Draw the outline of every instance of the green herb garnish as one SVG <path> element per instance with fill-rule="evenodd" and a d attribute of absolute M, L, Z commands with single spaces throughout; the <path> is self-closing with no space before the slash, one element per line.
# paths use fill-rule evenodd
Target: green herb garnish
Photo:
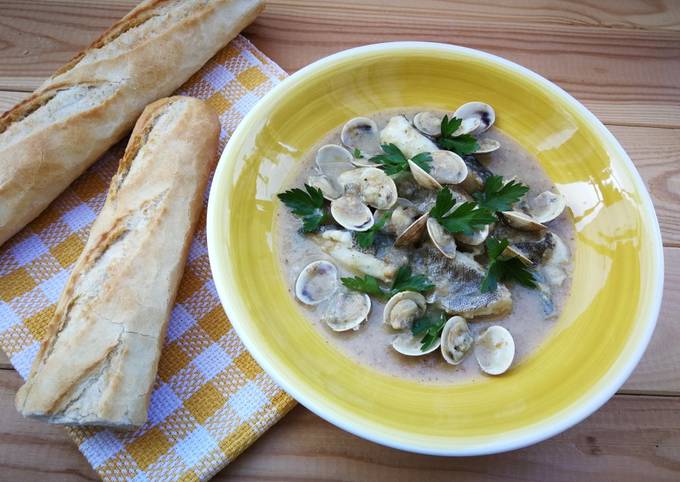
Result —
<path fill-rule="evenodd" d="M 341 282 L 349 289 L 366 293 L 381 298 L 388 298 L 402 291 L 408 291 L 425 292 L 435 287 L 425 275 L 413 275 L 411 268 L 405 265 L 399 268 L 390 289 L 386 290 L 380 287 L 378 279 L 369 275 L 365 275 L 362 277 L 347 277 L 341 278 Z"/>
<path fill-rule="evenodd" d="M 366 231 L 360 232 L 355 232 L 355 238 L 359 246 L 363 248 L 367 248 L 371 246 L 374 242 L 376 233 L 383 228 L 386 223 L 390 218 L 392 213 L 390 210 L 384 213 L 377 219 L 372 227 Z"/>
<path fill-rule="evenodd" d="M 430 216 L 434 218 L 451 234 L 462 233 L 468 235 L 472 235 L 474 231 L 483 227 L 496 221 L 496 218 L 492 211 L 478 206 L 473 202 L 464 202 L 454 209 L 455 202 L 451 191 L 447 188 L 444 188 L 438 193 L 435 205 L 430 212 Z"/>
<path fill-rule="evenodd" d="M 446 314 L 443 312 L 430 312 L 423 317 L 415 320 L 411 327 L 411 331 L 414 336 L 422 336 L 421 343 L 421 351 L 424 352 L 431 348 L 441 336 L 441 333 L 447 320 Z"/>
<path fill-rule="evenodd" d="M 450 118 L 446 115 L 442 118 L 441 125 L 441 135 L 438 140 L 438 144 L 440 148 L 454 152 L 461 156 L 473 153 L 479 149 L 479 145 L 476 139 L 471 134 L 465 134 L 453 137 L 453 133 L 460 127 L 462 120 L 455 117 Z"/>
<path fill-rule="evenodd" d="M 409 171 L 408 159 L 395 144 L 382 144 L 381 147 L 384 153 L 371 158 L 370 161 L 380 164 L 378 167 L 382 168 L 387 175 L 394 175 L 404 171 Z M 410 159 L 410 160 L 428 173 L 430 170 L 430 163 L 432 159 L 429 153 L 421 153 Z"/>
<path fill-rule="evenodd" d="M 529 288 L 537 288 L 536 278 L 533 271 L 525 266 L 518 258 L 502 254 L 509 244 L 507 239 L 498 240 L 494 238 L 488 238 L 486 241 L 487 253 L 490 261 L 486 273 L 479 290 L 483 293 L 496 290 L 498 282 L 509 280 L 515 281 Z"/>
<path fill-rule="evenodd" d="M 529 187 L 519 182 L 514 180 L 504 183 L 502 176 L 493 175 L 486 179 L 483 190 L 479 192 L 474 193 L 473 196 L 480 206 L 495 212 L 501 212 L 510 210 L 513 204 L 517 202 L 529 191 Z"/>
<path fill-rule="evenodd" d="M 362 153 L 360 149 L 356 148 L 355 147 L 352 153 L 354 158 L 357 159 L 361 158 L 362 157 Z"/>
<path fill-rule="evenodd" d="M 295 188 L 278 194 L 279 199 L 290 209 L 293 214 L 301 218 L 303 223 L 302 231 L 307 233 L 317 231 L 320 225 L 328 219 L 328 215 L 324 207 L 324 198 L 321 190 L 305 184 L 306 192 L 299 188 Z"/>

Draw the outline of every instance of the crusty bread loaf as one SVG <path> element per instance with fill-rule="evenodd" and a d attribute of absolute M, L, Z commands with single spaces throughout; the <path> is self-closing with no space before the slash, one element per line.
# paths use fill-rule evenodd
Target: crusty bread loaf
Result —
<path fill-rule="evenodd" d="M 143 2 L 90 46 L 52 76 L 31 96 L 0 117 L 0 245 L 38 215 L 60 193 L 102 154 L 129 131 L 146 105 L 173 92 L 254 19 L 263 6 L 263 0 L 148 0 Z"/>
<path fill-rule="evenodd" d="M 146 419 L 149 396 L 156 373 L 161 347 L 193 232 L 201 209 L 204 190 L 217 153 L 219 123 L 216 114 L 202 101 L 187 97 L 170 97 L 149 105 L 138 120 L 116 174 L 113 178 L 105 204 L 92 227 L 88 241 L 69 278 L 47 329 L 47 339 L 43 342 L 27 381 L 17 393 L 16 404 L 22 415 L 43 418 L 54 423 L 132 427 L 142 424 Z"/>

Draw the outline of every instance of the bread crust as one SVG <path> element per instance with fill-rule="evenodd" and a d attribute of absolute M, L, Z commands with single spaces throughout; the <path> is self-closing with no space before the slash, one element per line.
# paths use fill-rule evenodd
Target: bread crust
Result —
<path fill-rule="evenodd" d="M 178 96 L 156 101 L 144 110 L 134 129 L 117 173 L 112 180 L 106 201 L 91 230 L 89 238 L 68 280 L 47 328 L 47 335 L 34 362 L 29 377 L 16 396 L 16 408 L 25 416 L 41 418 L 53 423 L 131 428 L 144 423 L 165 332 L 201 208 L 208 177 L 216 159 L 220 127 L 217 115 L 201 100 Z"/>
<path fill-rule="evenodd" d="M 263 7 L 263 0 L 146 0 L 106 32 L 96 41 L 53 75 L 31 96 L 0 117 L 0 212 L 0 245 L 31 221 L 60 193 L 109 148 L 128 132 L 146 105 L 173 92 L 256 17 Z M 69 108 L 50 112 L 50 102 L 56 102 L 55 92 L 65 93 L 83 86 L 99 86 L 92 91 L 99 94 L 95 103 L 84 101 Z M 47 122 L 31 127 L 31 115 L 47 117 Z"/>

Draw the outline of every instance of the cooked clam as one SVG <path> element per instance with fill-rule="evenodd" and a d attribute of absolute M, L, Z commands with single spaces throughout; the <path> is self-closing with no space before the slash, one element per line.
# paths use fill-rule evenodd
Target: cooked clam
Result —
<path fill-rule="evenodd" d="M 302 270 L 297 279 L 295 285 L 295 293 L 297 298 L 303 303 L 309 305 L 316 305 L 327 299 L 334 293 L 337 288 L 337 268 L 330 262 L 323 260 L 318 260 L 309 264 Z"/>
<path fill-rule="evenodd" d="M 494 152 L 500 148 L 500 143 L 496 140 L 488 138 L 478 139 L 478 145 L 479 147 L 475 150 L 474 154 L 484 154 Z"/>
<path fill-rule="evenodd" d="M 360 324 L 367 318 L 371 308 L 371 302 L 370 298 L 367 294 L 344 290 L 337 293 L 331 299 L 321 318 L 331 329 L 338 332 L 358 329 Z"/>
<path fill-rule="evenodd" d="M 307 184 L 311 186 L 321 190 L 323 195 L 325 199 L 329 200 L 333 200 L 341 197 L 342 193 L 338 188 L 335 183 L 333 183 L 324 175 L 310 175 L 307 180 Z"/>
<path fill-rule="evenodd" d="M 409 328 L 414 320 L 420 317 L 425 313 L 426 307 L 426 301 L 422 294 L 412 291 L 404 291 L 398 293 L 391 297 L 384 307 L 383 316 L 383 323 L 390 325 L 393 329 L 402 329 Z"/>
<path fill-rule="evenodd" d="M 536 222 L 545 223 L 552 221 L 562 214 L 566 206 L 566 198 L 560 194 L 553 193 L 552 191 L 545 191 L 529 201 L 528 204 L 528 211 Z"/>
<path fill-rule="evenodd" d="M 409 246 L 419 242 L 425 230 L 429 214 L 427 213 L 418 218 L 395 238 L 394 246 L 398 247 Z"/>
<path fill-rule="evenodd" d="M 395 144 L 407 158 L 411 158 L 420 153 L 427 152 L 432 152 L 437 150 L 437 146 L 429 139 L 416 130 L 404 116 L 396 116 L 391 118 L 380 134 L 380 141 L 384 144 Z"/>
<path fill-rule="evenodd" d="M 412 175 L 417 184 L 427 189 L 433 190 L 437 190 L 442 189 L 442 185 L 427 172 L 418 165 L 412 161 L 408 159 L 408 164 Z"/>
<path fill-rule="evenodd" d="M 412 334 L 410 330 L 406 330 L 395 337 L 392 343 L 392 347 L 398 352 L 407 356 L 420 356 L 428 354 L 439 348 L 441 340 L 437 339 L 435 343 L 425 351 L 421 351 L 422 341 L 425 335 L 416 337 Z"/>
<path fill-rule="evenodd" d="M 385 227 L 387 231 L 392 234 L 397 235 L 405 231 L 413 222 L 418 216 L 418 212 L 411 201 L 404 198 L 398 198 L 396 206 L 393 210 L 389 220 Z M 377 220 L 383 211 L 381 211 L 374 214 Z"/>
<path fill-rule="evenodd" d="M 462 158 L 456 154 L 452 152 L 444 150 L 436 150 L 431 153 L 432 160 L 430 164 L 430 171 L 429 175 L 439 183 L 444 184 L 459 184 L 464 181 L 468 174 L 468 170 L 467 166 Z"/>
<path fill-rule="evenodd" d="M 444 115 L 429 111 L 425 111 L 415 115 L 413 119 L 413 124 L 416 129 L 427 136 L 437 137 L 441 135 L 441 123 Z M 475 131 L 480 125 L 480 120 L 476 118 L 469 118 L 463 120 L 458 128 L 450 135 L 455 136 L 460 136 Z M 453 114 L 447 117 L 452 118 Z"/>
<path fill-rule="evenodd" d="M 524 231 L 541 231 L 547 229 L 547 227 L 534 219 L 529 215 L 522 212 L 513 210 L 514 211 L 504 211 L 502 214 L 508 225 L 516 229 Z"/>
<path fill-rule="evenodd" d="M 392 207 L 396 202 L 398 197 L 397 188 L 394 182 L 383 170 L 373 167 L 365 167 L 363 168 L 357 168 L 343 173 L 337 178 L 340 186 L 345 187 L 352 184 L 358 187 L 359 194 L 363 202 L 375 208 L 384 210 Z"/>
<path fill-rule="evenodd" d="M 512 245 L 508 245 L 502 253 L 505 256 L 518 258 L 525 266 L 532 266 L 533 262 L 520 250 L 516 247 Z"/>
<path fill-rule="evenodd" d="M 442 254 L 448 258 L 454 258 L 456 254 L 456 244 L 455 239 L 452 235 L 445 231 L 438 221 L 432 218 L 428 218 L 426 224 L 428 235 L 434 245 Z"/>
<path fill-rule="evenodd" d="M 350 192 L 339 198 L 331 201 L 330 206 L 331 214 L 337 223 L 346 229 L 353 231 L 366 231 L 372 227 L 374 223 L 374 217 L 369 207 L 363 203 L 359 196 Z"/>
<path fill-rule="evenodd" d="M 462 105 L 455 111 L 454 116 L 463 120 L 470 119 L 477 119 L 481 122 L 478 128 L 471 132 L 471 134 L 481 134 L 490 128 L 495 123 L 495 111 L 490 105 L 480 102 L 469 102 Z"/>
<path fill-rule="evenodd" d="M 475 344 L 474 353 L 480 368 L 486 373 L 492 375 L 499 375 L 505 372 L 511 365 L 514 357 L 515 349 L 514 341 L 509 331 L 501 326 L 495 325 L 486 329 L 477 339 Z"/>
<path fill-rule="evenodd" d="M 348 121 L 343 128 L 341 132 L 341 142 L 351 151 L 358 149 L 361 154 L 361 158 L 353 160 L 354 164 L 359 163 L 364 166 L 367 159 L 381 153 L 379 130 L 375 122 L 369 118 L 363 117 L 357 117 Z"/>
<path fill-rule="evenodd" d="M 353 157 L 351 153 L 341 146 L 334 144 L 323 145 L 317 152 L 316 157 L 316 164 L 319 170 L 330 182 L 334 184 L 337 190 L 336 179 L 344 172 L 355 169 L 355 167 L 352 163 Z"/>
<path fill-rule="evenodd" d="M 490 231 L 489 224 L 483 227 L 472 232 L 472 234 L 468 235 L 461 233 L 456 234 L 455 237 L 460 242 L 469 246 L 478 246 L 482 244 L 488 238 Z"/>
<path fill-rule="evenodd" d="M 441 338 L 441 351 L 444 358 L 449 364 L 458 365 L 463 359 L 469 351 L 473 344 L 474 340 L 465 319 L 459 316 L 454 316 L 449 318 L 443 328 Z"/>

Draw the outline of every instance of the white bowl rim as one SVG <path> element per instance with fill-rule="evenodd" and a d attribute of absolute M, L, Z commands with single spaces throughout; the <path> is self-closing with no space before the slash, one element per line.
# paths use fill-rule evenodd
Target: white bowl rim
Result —
<path fill-rule="evenodd" d="M 599 119 L 577 100 L 557 85 L 531 70 L 504 58 L 475 49 L 443 43 L 416 41 L 397 41 L 366 45 L 341 51 L 313 62 L 283 80 L 269 91 L 244 117 L 232 135 L 219 160 L 210 190 L 207 214 L 207 235 L 208 251 L 212 273 L 220 300 L 234 328 L 246 347 L 257 362 L 274 381 L 297 401 L 320 417 L 342 429 L 370 441 L 401 450 L 431 455 L 448 456 L 470 456 L 494 454 L 522 448 L 543 441 L 568 429 L 585 419 L 607 402 L 625 382 L 641 359 L 654 331 L 660 310 L 663 291 L 664 277 L 663 245 L 657 217 L 648 191 L 634 164 L 618 141 Z M 239 327 L 231 312 L 228 293 L 219 281 L 223 274 L 223 268 L 213 261 L 217 255 L 216 223 L 218 219 L 215 193 L 221 186 L 227 158 L 234 154 L 236 143 L 231 141 L 245 135 L 245 126 L 249 117 L 254 116 L 272 99 L 282 95 L 286 89 L 300 79 L 335 62 L 360 54 L 390 51 L 398 52 L 404 49 L 415 49 L 463 54 L 492 62 L 525 76 L 537 83 L 554 95 L 563 98 L 591 123 L 592 128 L 614 147 L 616 153 L 625 163 L 638 190 L 644 213 L 649 218 L 653 232 L 652 247 L 655 251 L 653 258 L 657 260 L 656 267 L 656 292 L 647 312 L 643 317 L 647 319 L 644 330 L 628 359 L 609 380 L 594 393 L 585 395 L 582 399 L 553 416 L 532 425 L 519 436 L 511 432 L 491 442 L 480 444 L 472 443 L 464 448 L 450 448 L 439 445 L 414 445 L 373 433 L 359 422 L 342 418 L 311 400 L 292 382 L 284 378 L 258 349 L 256 340 L 250 339 Z"/>

